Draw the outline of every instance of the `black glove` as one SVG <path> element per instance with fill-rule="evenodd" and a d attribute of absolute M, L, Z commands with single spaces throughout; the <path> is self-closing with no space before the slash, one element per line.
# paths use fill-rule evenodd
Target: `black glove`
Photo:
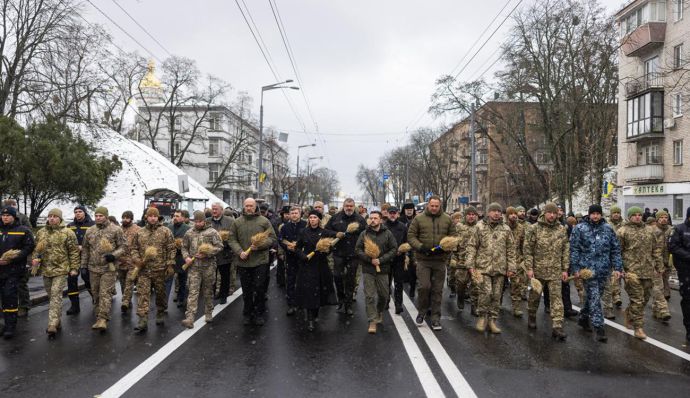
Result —
<path fill-rule="evenodd" d="M 105 261 L 105 262 L 110 263 L 115 262 L 116 259 L 114 255 L 112 254 L 105 254 L 103 257 Z"/>
<path fill-rule="evenodd" d="M 423 245 L 420 249 L 420 253 L 421 253 L 427 256 L 431 256 L 434 254 L 430 247 L 429 248 Z"/>

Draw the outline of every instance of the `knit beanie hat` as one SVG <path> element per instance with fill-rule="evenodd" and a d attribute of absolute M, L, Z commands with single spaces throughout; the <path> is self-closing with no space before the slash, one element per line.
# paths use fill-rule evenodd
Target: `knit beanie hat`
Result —
<path fill-rule="evenodd" d="M 498 203 L 495 202 L 490 204 L 489 205 L 487 208 L 487 212 L 496 211 L 502 212 L 502 206 Z"/>
<path fill-rule="evenodd" d="M 527 210 L 522 206 L 518 206 L 515 208 L 517 212 L 523 212 Z"/>
<path fill-rule="evenodd" d="M 202 211 L 198 210 L 193 212 L 193 219 L 195 222 L 198 221 L 204 221 L 206 220 L 205 213 Z"/>
<path fill-rule="evenodd" d="M 659 219 L 661 217 L 669 217 L 669 213 L 663 210 L 659 210 L 656 214 L 656 219 Z"/>
<path fill-rule="evenodd" d="M 150 207 L 146 210 L 145 217 L 156 216 L 154 217 L 159 217 L 160 215 L 159 211 L 157 208 L 153 207 Z"/>
<path fill-rule="evenodd" d="M 643 209 L 637 206 L 632 206 L 634 207 L 629 208 L 627 212 L 627 214 L 628 218 L 629 218 L 635 214 L 643 214 Z"/>
<path fill-rule="evenodd" d="M 621 214 L 622 212 L 621 208 L 617 205 L 613 205 L 612 207 L 611 205 L 610 212 L 612 214 L 617 213 Z"/>
<path fill-rule="evenodd" d="M 552 202 L 548 202 L 544 207 L 544 213 L 550 212 L 554 213 L 558 213 L 558 208 L 556 204 Z"/>
<path fill-rule="evenodd" d="M 599 204 L 593 204 L 589 207 L 588 214 L 596 213 L 603 214 L 603 210 L 601 205 Z"/>
<path fill-rule="evenodd" d="M 472 213 L 476 215 L 478 214 L 477 209 L 473 206 L 469 206 L 464 210 L 464 214 L 465 216 L 468 214 Z"/>
<path fill-rule="evenodd" d="M 95 211 L 95 214 L 100 214 L 106 217 L 110 216 L 107 208 L 103 206 L 99 206 Z"/>
<path fill-rule="evenodd" d="M 63 219 L 63 215 L 62 211 L 58 208 L 54 208 L 49 211 L 48 216 L 55 216 L 61 219 L 61 220 Z"/>

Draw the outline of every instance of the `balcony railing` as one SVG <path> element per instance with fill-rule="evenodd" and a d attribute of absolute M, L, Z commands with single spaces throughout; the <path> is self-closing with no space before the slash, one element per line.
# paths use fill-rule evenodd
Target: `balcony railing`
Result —
<path fill-rule="evenodd" d="M 663 164 L 646 164 L 648 165 L 633 166 L 625 168 L 624 171 L 625 181 L 628 183 L 636 183 L 651 182 L 662 181 L 664 178 L 664 171 Z"/>
<path fill-rule="evenodd" d="M 626 56 L 640 56 L 655 48 L 662 46 L 665 40 L 666 22 L 649 22 L 640 26 L 622 39 L 622 50 Z"/>
<path fill-rule="evenodd" d="M 637 95 L 649 90 L 657 89 L 664 90 L 664 77 L 662 73 L 655 72 L 636 78 L 629 80 L 625 83 L 626 96 L 629 98 Z"/>

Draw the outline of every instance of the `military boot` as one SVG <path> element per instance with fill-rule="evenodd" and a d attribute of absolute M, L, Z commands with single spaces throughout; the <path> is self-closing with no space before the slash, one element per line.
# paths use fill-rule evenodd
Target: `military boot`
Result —
<path fill-rule="evenodd" d="M 80 313 L 80 307 L 79 296 L 77 295 L 71 295 L 69 297 L 71 304 L 70 308 L 67 310 L 66 314 L 69 315 L 75 315 Z"/>
<path fill-rule="evenodd" d="M 635 328 L 634 331 L 634 337 L 643 340 L 647 338 L 647 336 L 642 328 Z"/>
<path fill-rule="evenodd" d="M 16 332 L 17 317 L 17 313 L 9 313 L 5 312 L 4 315 L 5 325 L 3 329 L 2 334 L 5 339 L 9 339 L 13 338 Z"/>
<path fill-rule="evenodd" d="M 369 321 L 368 332 L 370 334 L 375 334 L 377 330 L 377 322 L 375 321 L 371 321 L 370 323 Z"/>
<path fill-rule="evenodd" d="M 54 338 L 57 332 L 57 326 L 54 324 L 50 324 L 46 330 L 46 334 L 47 333 L 49 338 Z"/>
<path fill-rule="evenodd" d="M 487 320 L 485 316 L 479 317 L 476 324 L 476 330 L 480 332 L 484 332 L 486 330 L 487 324 Z"/>
<path fill-rule="evenodd" d="M 138 324 L 134 329 L 135 334 L 142 334 L 146 332 L 148 328 L 147 323 L 147 319 L 144 317 L 140 317 L 139 320 Z"/>
<path fill-rule="evenodd" d="M 552 336 L 557 339 L 564 342 L 567 336 L 563 330 L 562 327 L 554 327 L 552 330 Z"/>
<path fill-rule="evenodd" d="M 628 312 L 626 310 L 625 314 L 625 318 L 624 321 L 625 327 L 632 330 L 633 328 L 632 324 L 629 318 Z"/>
<path fill-rule="evenodd" d="M 97 330 L 104 331 L 107 329 L 107 322 L 105 319 L 101 318 L 97 318 L 97 320 L 92 327 L 93 330 Z"/>
<path fill-rule="evenodd" d="M 381 312 L 379 312 L 376 317 L 375 320 L 375 321 L 377 324 L 381 324 L 383 321 L 383 313 Z"/>
<path fill-rule="evenodd" d="M 190 329 L 194 328 L 194 320 L 191 318 L 185 318 L 181 323 L 184 327 Z"/>
<path fill-rule="evenodd" d="M 596 337 L 597 341 L 602 342 L 607 342 L 607 338 L 606 333 L 604 327 L 600 327 L 596 329 Z"/>
<path fill-rule="evenodd" d="M 209 313 L 205 314 L 205 322 L 207 323 L 211 323 L 213 322 L 213 318 L 212 313 Z"/>
<path fill-rule="evenodd" d="M 537 328 L 536 321 L 536 314 L 529 314 L 528 317 L 528 328 L 531 329 L 535 329 Z"/>
<path fill-rule="evenodd" d="M 488 321 L 488 325 L 491 333 L 496 334 L 500 334 L 502 331 L 497 325 L 495 320 L 491 319 Z"/>
<path fill-rule="evenodd" d="M 352 316 L 354 315 L 354 311 L 352 307 L 352 304 L 345 304 L 345 311 L 347 315 Z"/>
<path fill-rule="evenodd" d="M 456 303 L 458 310 L 462 311 L 464 308 L 464 299 L 463 295 L 459 294 L 458 294 L 456 298 Z"/>
<path fill-rule="evenodd" d="M 584 317 L 580 317 L 578 320 L 578 324 L 584 331 L 588 332 L 592 332 L 592 327 L 591 329 L 589 318 Z"/>
<path fill-rule="evenodd" d="M 125 303 L 124 302 L 121 306 L 121 312 L 124 314 L 128 312 L 129 312 L 130 306 L 129 308 L 129 304 Z"/>
<path fill-rule="evenodd" d="M 156 319 L 155 321 L 156 325 L 160 325 L 159 326 L 164 324 L 164 321 L 165 313 L 161 311 L 158 311 L 156 315 Z"/>

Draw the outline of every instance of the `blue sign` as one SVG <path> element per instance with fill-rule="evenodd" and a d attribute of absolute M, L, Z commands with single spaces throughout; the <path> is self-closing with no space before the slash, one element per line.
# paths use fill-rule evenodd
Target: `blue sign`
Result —
<path fill-rule="evenodd" d="M 433 194 L 433 192 L 427 192 L 425 195 L 425 201 L 428 201 L 429 199 Z"/>
<path fill-rule="evenodd" d="M 412 198 L 412 200 L 415 205 L 419 204 L 420 200 L 419 202 L 419 197 L 418 195 L 414 195 Z"/>
<path fill-rule="evenodd" d="M 458 198 L 459 204 L 469 204 L 469 197 L 465 196 L 462 196 Z"/>
<path fill-rule="evenodd" d="M 383 180 L 386 181 L 389 179 L 390 175 L 388 174 L 383 174 Z"/>
<path fill-rule="evenodd" d="M 289 196 L 288 193 L 283 193 L 282 198 L 283 201 L 285 201 L 289 200 Z"/>

